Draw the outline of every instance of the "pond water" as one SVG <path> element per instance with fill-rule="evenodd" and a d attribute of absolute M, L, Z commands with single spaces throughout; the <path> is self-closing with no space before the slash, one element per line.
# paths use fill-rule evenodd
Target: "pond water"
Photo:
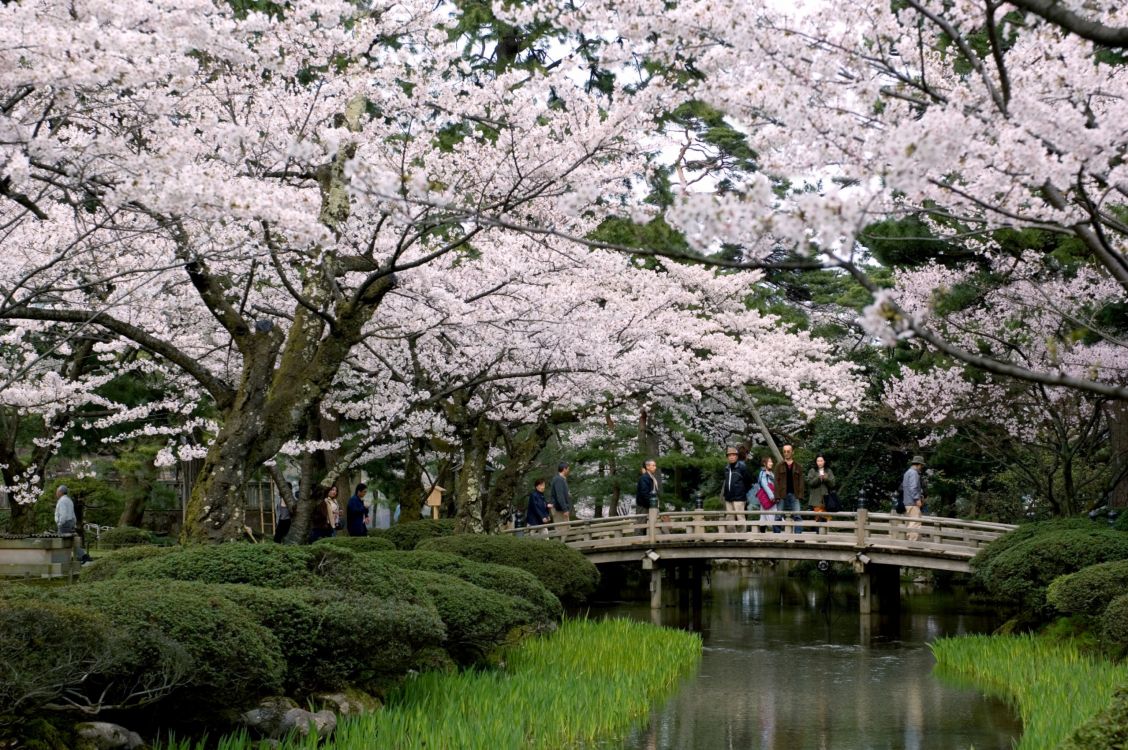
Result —
<path fill-rule="evenodd" d="M 755 749 L 794 750 L 840 748 L 844 750 L 1010 750 L 1022 731 L 1015 713 L 1005 703 L 942 680 L 932 673 L 934 661 L 927 644 L 940 636 L 988 632 L 997 624 L 983 614 L 970 614 L 958 595 L 933 593 L 912 584 L 902 585 L 902 612 L 895 616 L 860 616 L 852 583 L 737 572 L 714 571 L 702 607 L 694 611 L 687 601 L 652 613 L 647 604 L 615 605 L 591 611 L 591 615 L 633 617 L 701 632 L 705 646 L 700 667 L 667 702 L 654 710 L 648 723 L 634 731 L 623 746 L 629 750 Z"/>

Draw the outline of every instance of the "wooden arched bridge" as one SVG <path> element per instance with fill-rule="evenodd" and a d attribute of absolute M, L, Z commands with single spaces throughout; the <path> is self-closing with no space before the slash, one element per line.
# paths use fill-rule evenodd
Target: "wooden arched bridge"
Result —
<path fill-rule="evenodd" d="M 720 559 L 821 560 L 852 563 L 859 577 L 862 613 L 870 611 L 873 584 L 870 577 L 895 578 L 901 566 L 968 573 L 972 557 L 987 544 L 1016 527 L 1012 525 L 927 516 L 912 520 L 920 524 L 919 528 L 910 527 L 908 516 L 865 511 L 831 513 L 795 512 L 782 516 L 758 510 L 737 513 L 701 510 L 662 512 L 651 509 L 648 514 L 575 521 L 514 530 L 510 532 L 559 540 L 583 553 L 595 564 L 637 561 L 652 572 L 652 603 L 661 603 L 661 568 L 667 563 Z"/>

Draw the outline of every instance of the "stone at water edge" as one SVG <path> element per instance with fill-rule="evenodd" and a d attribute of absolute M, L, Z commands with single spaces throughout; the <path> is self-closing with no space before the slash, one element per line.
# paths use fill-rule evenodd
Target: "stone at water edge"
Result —
<path fill-rule="evenodd" d="M 257 736 L 269 738 L 281 738 L 288 731 L 283 728 L 288 711 L 300 710 L 297 703 L 291 699 L 283 696 L 273 696 L 261 700 L 257 707 L 246 712 L 240 717 L 240 723 Z"/>
<path fill-rule="evenodd" d="M 314 703 L 321 708 L 332 711 L 339 716 L 357 716 L 378 711 L 382 706 L 382 702 L 378 699 L 361 691 L 349 688 L 342 692 L 320 694 L 313 696 Z"/>
<path fill-rule="evenodd" d="M 315 732 L 321 738 L 327 738 L 335 731 L 337 722 L 336 716 L 332 711 L 324 710 L 313 713 L 297 707 L 287 712 L 283 718 L 281 729 L 283 735 L 292 731 L 298 736 L 304 738 Z"/>
<path fill-rule="evenodd" d="M 137 750 L 146 746 L 138 734 L 118 725 L 106 722 L 85 722 L 75 725 L 75 732 L 78 738 L 78 743 L 75 750 Z"/>

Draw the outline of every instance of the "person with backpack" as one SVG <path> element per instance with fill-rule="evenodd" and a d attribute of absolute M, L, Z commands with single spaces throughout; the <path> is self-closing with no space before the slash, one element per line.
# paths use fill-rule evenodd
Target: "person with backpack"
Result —
<path fill-rule="evenodd" d="M 747 507 L 749 493 L 753 491 L 754 481 L 745 463 L 740 457 L 738 449 L 730 445 L 726 450 L 727 464 L 725 468 L 722 492 L 726 512 L 730 514 L 729 519 L 736 521 L 742 521 Z M 743 525 L 738 525 L 732 529 L 737 532 L 742 532 L 746 530 Z"/>

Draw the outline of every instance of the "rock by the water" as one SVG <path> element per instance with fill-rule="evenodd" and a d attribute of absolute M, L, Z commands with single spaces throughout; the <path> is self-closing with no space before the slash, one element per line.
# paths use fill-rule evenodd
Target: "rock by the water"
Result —
<path fill-rule="evenodd" d="M 324 709 L 331 710 L 339 716 L 358 716 L 364 714 L 371 713 L 380 709 L 382 705 L 379 699 L 360 691 L 352 689 L 348 689 L 343 692 L 321 694 L 314 696 L 314 703 Z"/>
<path fill-rule="evenodd" d="M 262 699 L 257 707 L 246 712 L 241 717 L 241 723 L 249 730 L 257 736 L 269 738 L 281 738 L 288 730 L 283 728 L 287 714 L 293 710 L 300 710 L 296 702 L 289 698 L 280 696 L 275 696 Z"/>
<path fill-rule="evenodd" d="M 138 734 L 118 725 L 106 722 L 86 722 L 75 725 L 75 733 L 79 740 L 75 750 L 137 750 L 144 747 L 144 742 Z"/>
<path fill-rule="evenodd" d="M 304 738 L 315 732 L 320 738 L 327 738 L 335 731 L 337 722 L 336 716 L 332 711 L 326 710 L 311 712 L 298 708 L 293 708 L 285 714 L 282 724 L 282 735 L 292 731 L 298 736 Z"/>

